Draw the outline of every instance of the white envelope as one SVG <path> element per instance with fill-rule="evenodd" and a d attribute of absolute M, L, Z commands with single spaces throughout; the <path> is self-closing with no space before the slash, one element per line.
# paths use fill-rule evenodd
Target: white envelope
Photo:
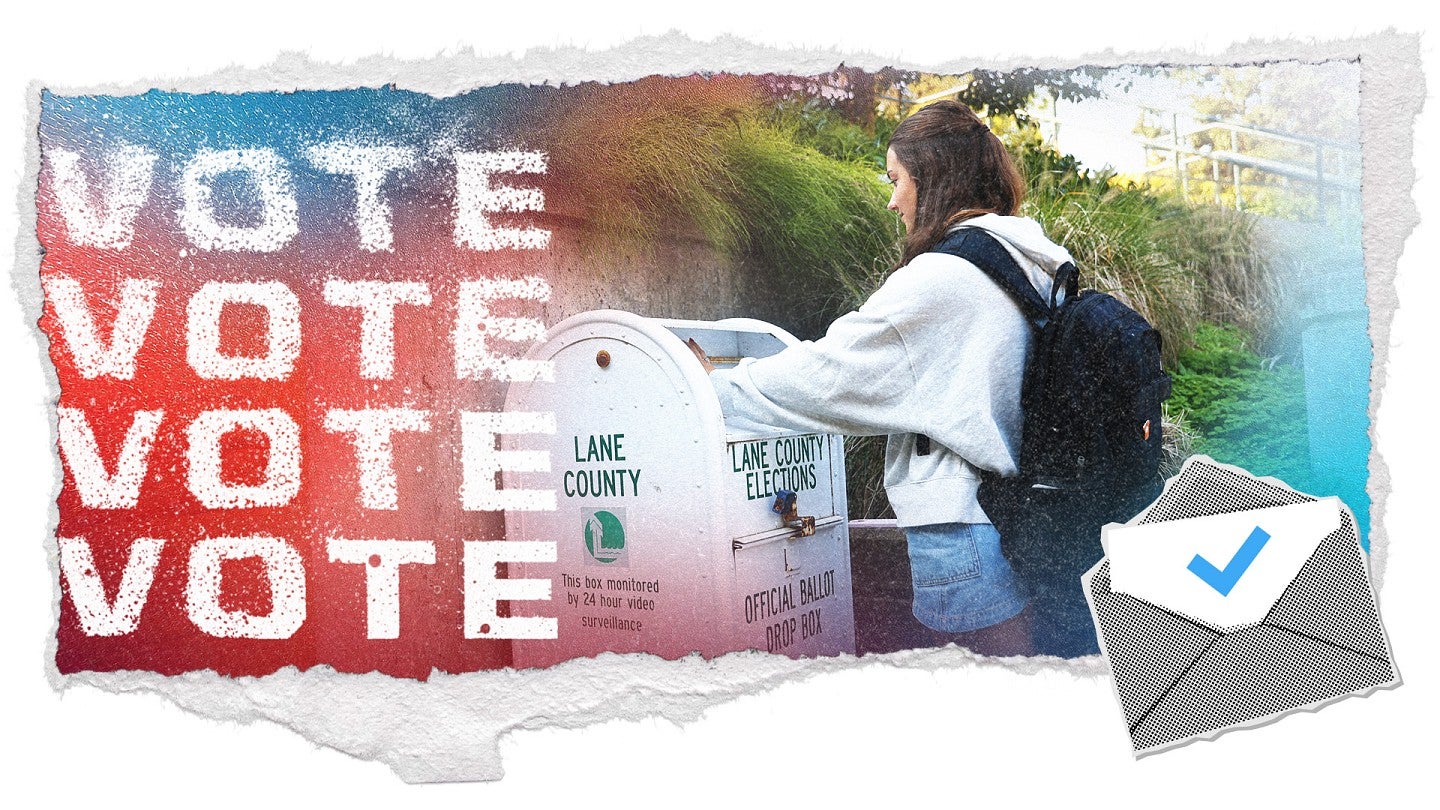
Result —
<path fill-rule="evenodd" d="M 1110 527 L 1106 557 L 1081 578 L 1137 757 L 1238 728 L 1260 725 L 1289 713 L 1399 685 L 1400 681 L 1380 618 L 1354 518 L 1336 499 L 1317 499 L 1201 456 L 1190 459 L 1153 504 L 1124 527 Z M 1289 514 L 1300 518 L 1286 523 L 1249 561 L 1225 574 L 1251 536 L 1269 517 Z M 1162 523 L 1183 521 L 1173 547 L 1135 553 L 1134 543 L 1165 538 Z M 1199 533 L 1183 531 L 1185 520 L 1205 517 Z M 1121 565 L 1119 589 L 1111 552 L 1130 557 Z M 1216 586 L 1232 585 L 1229 596 L 1241 597 L 1232 607 Z M 1205 577 L 1188 569 L 1196 556 L 1212 565 L 1195 564 Z"/>

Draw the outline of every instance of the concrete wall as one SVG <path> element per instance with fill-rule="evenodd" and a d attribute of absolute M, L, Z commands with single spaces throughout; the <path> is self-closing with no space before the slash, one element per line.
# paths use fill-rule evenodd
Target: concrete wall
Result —
<path fill-rule="evenodd" d="M 547 275 L 554 286 L 551 300 L 544 312 L 544 321 L 550 325 L 574 314 L 597 309 L 619 309 L 650 317 L 714 320 L 732 317 L 753 317 L 773 323 L 804 337 L 814 337 L 813 314 L 785 304 L 785 298 L 794 292 L 779 289 L 776 273 L 727 256 L 713 248 L 692 226 L 678 227 L 652 243 L 648 251 L 627 251 L 589 246 L 600 240 L 573 219 L 558 218 L 554 223 Z"/>

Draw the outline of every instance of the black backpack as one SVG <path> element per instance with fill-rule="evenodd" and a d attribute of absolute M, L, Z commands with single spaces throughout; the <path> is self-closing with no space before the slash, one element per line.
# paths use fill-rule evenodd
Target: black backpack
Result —
<path fill-rule="evenodd" d="M 1078 577 L 1101 558 L 1100 529 L 1108 522 L 1126 522 L 1159 494 L 1162 441 L 1162 403 L 1172 390 L 1169 377 L 1161 367 L 1161 336 L 1140 314 L 1110 295 L 1093 290 L 1078 291 L 1078 270 L 1068 261 L 1058 269 L 1050 301 L 1044 301 L 1006 249 L 981 228 L 962 228 L 946 237 L 931 250 L 961 257 L 978 267 L 1014 299 L 1034 330 L 1023 378 L 1021 402 L 1023 417 L 1018 476 L 1006 477 L 983 470 L 978 501 L 1001 534 L 1003 547 L 1014 568 L 1031 583 L 1039 653 L 1076 655 L 1094 652 L 1094 634 Z M 1062 614 L 1049 650 L 1042 642 L 1045 620 L 1058 610 Z M 1055 298 L 1062 288 L 1067 295 L 1057 306 Z"/>

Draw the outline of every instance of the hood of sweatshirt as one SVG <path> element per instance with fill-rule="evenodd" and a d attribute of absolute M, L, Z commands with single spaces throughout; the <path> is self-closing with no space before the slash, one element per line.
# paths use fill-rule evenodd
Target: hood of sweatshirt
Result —
<path fill-rule="evenodd" d="M 965 221 L 954 228 L 975 227 L 982 228 L 999 239 L 1010 251 L 1041 296 L 1048 296 L 1053 282 L 1054 274 L 1062 264 L 1074 261 L 1068 251 L 1048 238 L 1037 221 L 1027 217 L 1004 216 L 996 214 L 985 214 Z"/>

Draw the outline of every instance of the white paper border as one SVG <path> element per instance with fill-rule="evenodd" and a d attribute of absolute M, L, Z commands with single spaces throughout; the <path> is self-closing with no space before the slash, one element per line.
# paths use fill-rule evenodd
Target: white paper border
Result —
<path fill-rule="evenodd" d="M 1103 726 L 1087 726 L 1085 699 L 1052 702 L 1045 695 L 1077 697 L 1094 690 L 1094 682 L 1067 676 L 1036 676 L 1033 680 L 989 669 L 904 673 L 869 666 L 865 672 L 836 674 L 756 698 L 748 698 L 710 711 L 713 720 L 683 733 L 666 726 L 614 724 L 579 736 L 585 740 L 566 756 L 563 745 L 537 759 L 543 764 L 551 756 L 553 772 L 522 768 L 514 756 L 510 764 L 512 776 L 485 796 L 498 798 L 501 794 L 529 800 L 557 797 L 555 792 L 571 780 L 590 774 L 589 784 L 608 788 L 609 802 L 634 798 L 635 793 L 673 799 L 699 791 L 721 795 L 739 795 L 742 788 L 751 786 L 799 795 L 812 789 L 843 790 L 853 796 L 856 784 L 895 798 L 908 786 L 918 786 L 926 795 L 954 796 L 955 779 L 947 778 L 960 757 L 971 776 L 961 779 L 962 795 L 1077 797 L 1095 783 L 1079 778 L 1093 766 L 1116 777 L 1130 774 L 1130 787 L 1124 779 L 1111 780 L 1109 786 L 1133 797 L 1164 795 L 1163 780 L 1134 779 L 1138 774 L 1106 766 L 1107 758 L 1089 753 L 1104 747 L 1097 736 Z M 356 778 L 360 773 L 374 776 L 377 770 L 319 752 L 295 754 L 310 747 L 294 745 L 272 729 L 245 729 L 243 735 L 222 727 L 220 736 L 211 733 L 211 725 L 144 703 L 133 720 L 108 723 L 103 715 L 118 701 L 111 696 L 96 696 L 88 690 L 68 692 L 64 708 L 54 696 L 33 691 L 37 673 L 33 667 L 8 690 L 25 708 L 13 740 L 21 750 L 9 760 L 26 784 L 79 791 L 74 779 L 65 778 L 69 764 L 108 773 L 113 782 L 107 783 L 102 775 L 96 784 L 113 793 L 117 782 L 137 792 L 149 777 L 165 774 L 172 780 L 163 785 L 168 790 L 181 790 L 188 783 L 198 790 L 227 783 L 222 777 L 234 755 L 249 763 L 245 772 L 255 773 L 254 756 L 265 756 L 264 747 L 277 746 L 287 753 L 265 760 L 264 774 L 274 767 L 308 783 L 311 765 L 329 771 L 331 766 Z M 1105 42 L 1094 35 L 1096 20 L 1103 18 L 1104 31 L 1125 30 L 1123 16 L 1158 13 L 1154 6 L 1138 6 L 1115 14 L 1113 19 L 1091 6 L 1080 13 L 1071 5 L 1065 11 L 1036 12 L 1033 19 L 979 22 L 977 11 L 953 8 L 932 12 L 948 18 L 945 28 L 924 25 L 920 10 L 879 8 L 855 22 L 859 25 L 843 35 L 852 41 L 886 43 L 876 49 L 907 56 L 895 37 L 895 30 L 930 43 L 922 47 L 970 49 L 991 55 L 1051 51 L 1072 54 L 1078 42 L 1086 43 L 1084 51 Z M 1331 756 L 1353 765 L 1383 765 L 1382 771 L 1397 772 L 1411 747 L 1400 745 L 1387 747 L 1384 733 L 1377 735 L 1366 717 L 1356 718 L 1355 733 L 1350 736 L 1336 735 L 1332 724 L 1339 724 L 1340 707 L 1317 716 L 1307 728 L 1330 742 L 1330 748 L 1288 734 L 1272 742 L 1267 738 L 1276 729 L 1250 736 L 1267 739 L 1258 751 L 1274 765 L 1274 755 L 1282 753 L 1282 759 L 1314 765 Z M 1402 507 L 1399 496 L 1405 491 L 1397 484 L 1395 502 L 1385 518 L 1392 531 L 1398 525 L 1414 526 L 1418 535 L 1427 525 L 1423 520 L 1424 494 L 1417 492 L 1426 459 L 1416 457 L 1425 448 L 1423 427 L 1426 413 L 1419 407 L 1417 387 L 1404 388 L 1416 397 L 1397 406 L 1388 402 L 1381 412 L 1380 446 L 1397 466 L 1403 457 L 1412 476 L 1411 500 Z M 1383 594 L 1387 623 L 1397 639 L 1398 655 L 1407 675 L 1416 671 L 1408 658 L 1391 599 L 1413 598 L 1410 608 L 1425 624 L 1412 624 L 1417 629 L 1428 626 L 1430 602 L 1419 593 L 1428 592 L 1425 582 L 1417 577 L 1431 569 L 1423 555 L 1432 552 L 1418 543 L 1401 549 L 1409 558 L 1406 568 L 1393 573 L 1398 584 L 1388 583 Z M 26 61 L 26 56 L 44 65 L 47 47 L 74 58 L 77 55 L 62 48 L 67 26 L 85 28 L 89 24 L 53 4 L 35 11 L 49 23 L 44 26 L 25 26 L 23 20 L 15 21 L 16 39 L 30 36 L 35 42 L 28 48 L 19 48 L 19 59 L 9 47 L 12 64 L 8 72 L 29 70 L 31 76 L 45 76 L 47 72 Z M 13 316 L 6 322 L 7 370 L 23 382 L 18 391 L 7 392 L 7 416 L 33 430 L 36 400 L 43 395 L 27 385 L 36 382 L 33 354 L 15 358 Z M 1248 21 L 1229 12 L 1223 26 L 1192 20 L 1184 30 L 1230 37 L 1244 36 L 1246 32 L 1272 35 L 1294 34 L 1302 23 L 1301 19 L 1279 21 L 1256 10 L 1245 9 L 1259 16 Z M 1425 366 L 1429 360 L 1424 350 L 1434 342 L 1422 315 L 1414 324 L 1397 315 L 1396 334 L 1409 334 L 1416 357 L 1407 373 L 1417 379 L 1433 376 Z M 154 42 L 147 51 L 142 26 L 166 22 L 164 16 L 140 16 L 138 34 L 133 26 L 114 26 L 111 30 L 141 41 L 132 46 L 139 54 L 131 63 L 141 67 L 131 69 L 126 75 L 154 75 Z M 18 570 L 33 580 L 38 573 L 33 547 L 24 548 L 26 527 L 34 528 L 32 516 L 12 521 L 21 530 L 12 534 L 15 563 L 7 573 L 6 585 L 12 584 L 9 574 Z M 322 786 L 338 799 L 345 796 L 374 799 L 388 793 L 383 768 L 378 778 L 354 780 Z M 1204 43 L 1177 41 L 1178 30 L 1168 26 L 1122 35 L 1111 42 L 1133 49 L 1140 42 L 1198 46 L 1203 53 Z M 772 30 L 796 32 L 772 37 L 781 45 L 792 41 L 824 42 L 821 26 L 802 27 L 793 16 Z M 1396 731 L 1413 726 L 1416 719 L 1433 719 L 1433 698 L 1425 694 L 1416 697 L 1409 717 L 1391 716 L 1389 728 Z M 809 724 L 803 743 L 777 749 L 763 740 L 780 729 Z M 1231 784 L 1261 783 L 1260 770 L 1245 767 L 1239 752 L 1227 753 L 1238 746 L 1229 746 L 1221 763 L 1240 767 Z M 1362 24 L 1361 19 L 1348 24 L 1319 12 L 1324 28 L 1307 19 L 1311 29 L 1327 37 L 1351 33 Z M 5 589 L 7 614 L 24 617 L 34 616 L 33 602 L 10 601 L 10 594 L 35 591 L 26 588 L 24 577 L 14 577 L 21 587 Z M 12 650 L 35 644 L 36 627 L 27 630 L 25 621 L 6 624 L 12 632 Z M 241 791 L 227 793 L 226 798 L 266 795 L 277 785 L 283 789 L 288 783 L 266 781 L 264 787 L 246 779 Z M 591 756 L 588 761 L 610 763 L 602 771 L 587 768 L 585 750 L 629 751 L 619 762 Z M 712 747 L 706 734 L 701 728 L 727 725 L 729 716 L 738 712 L 738 730 L 720 733 L 720 739 Z M 35 512 L 34 499 L 10 499 L 13 489 L 7 485 L 7 514 Z M 1066 29 L 1058 40 L 1055 35 L 1020 29 L 1019 25 L 1046 21 Z M 174 735 L 153 731 L 156 720 L 175 723 L 188 732 L 167 747 Z M 1429 251 L 1413 246 L 1404 268 L 1423 263 Z M 24 448 L 21 458 L 49 459 L 49 454 L 35 454 L 32 448 L 45 442 L 17 442 Z M 752 19 L 734 11 L 734 3 L 725 7 L 732 20 L 776 18 L 776 9 Z M 1410 649 L 1434 663 L 1427 636 Z M 1402 299 L 1421 301 L 1435 299 L 1429 287 L 1412 299 L 1406 297 L 1409 287 L 1401 286 Z M 196 750 L 187 735 L 203 733 L 211 745 Z M 176 73 L 196 73 L 188 63 L 171 62 L 168 69 Z M 1385 429 L 1394 412 L 1397 436 L 1387 445 Z M 453 35 L 456 30 L 441 14 L 428 18 Z M 1378 30 L 1380 23 L 1375 15 L 1363 20 L 1364 32 Z M 1264 42 L 1242 46 L 1241 52 L 1266 53 Z M 1411 347 L 1401 340 L 1394 345 L 1397 362 Z M 1433 283 L 1421 276 L 1401 277 L 1417 287 Z M 250 744 L 227 747 L 231 736 L 244 736 Z M 33 722 L 29 710 L 38 702 L 40 722 Z M 570 28 L 572 38 L 587 37 L 584 28 Z M 1420 161 L 1430 160 L 1421 143 L 1416 143 Z M 188 770 L 172 765 L 177 760 L 194 763 Z M 1402 198 L 1405 185 L 1391 186 L 1397 198 Z M 636 33 L 648 33 L 657 29 L 637 24 Z M 1389 345 L 1384 339 L 1377 341 L 1377 356 Z M 132 733 L 151 744 L 134 746 Z M 905 60 L 910 63 L 937 62 L 937 58 Z M 852 679 L 863 681 L 858 691 L 850 690 Z M 541 734 L 552 745 L 558 732 Z M 208 779 L 190 778 L 186 774 L 207 773 Z M 85 730 L 78 738 L 73 728 L 66 728 L 65 723 Z M 1329 790 L 1325 795 L 1343 797 L 1344 791 Z M 1030 686 L 1034 680 L 1044 680 L 1043 689 Z M 1407 574 L 1414 594 L 1404 591 Z M 161 746 L 165 756 L 154 755 L 154 746 Z M 412 3 L 404 14 L 418 15 Z M 1105 710 L 1114 710 L 1105 700 L 1098 702 Z M 106 51 L 111 59 L 124 48 Z M 278 14 L 276 25 L 283 26 L 285 15 Z M 1025 775 L 1045 773 L 1043 781 Z M 50 716 L 59 715 L 63 723 L 58 726 Z M 1368 230 L 1367 250 L 1374 255 Z M 1428 233 L 1420 241 L 1433 245 Z M 564 19 L 550 20 L 551 25 L 565 23 Z M 615 36 L 610 28 L 599 36 Z M 790 730 L 782 733 L 793 738 L 797 732 Z M 4 153 L 13 161 L 14 149 Z M 695 736 L 707 737 L 701 740 L 682 739 Z M 497 26 L 514 17 L 496 20 Z M 525 773 L 537 779 L 527 783 Z M 102 740 L 92 741 L 90 735 L 99 735 Z M 653 779 L 658 772 L 669 778 Z M 509 42 L 502 37 L 488 42 Z M 6 136 L 15 134 L 13 123 Z M 265 742 L 255 742 L 257 732 Z M 100 744 L 108 733 L 109 744 Z M 294 39 L 276 38 L 290 44 Z"/>

